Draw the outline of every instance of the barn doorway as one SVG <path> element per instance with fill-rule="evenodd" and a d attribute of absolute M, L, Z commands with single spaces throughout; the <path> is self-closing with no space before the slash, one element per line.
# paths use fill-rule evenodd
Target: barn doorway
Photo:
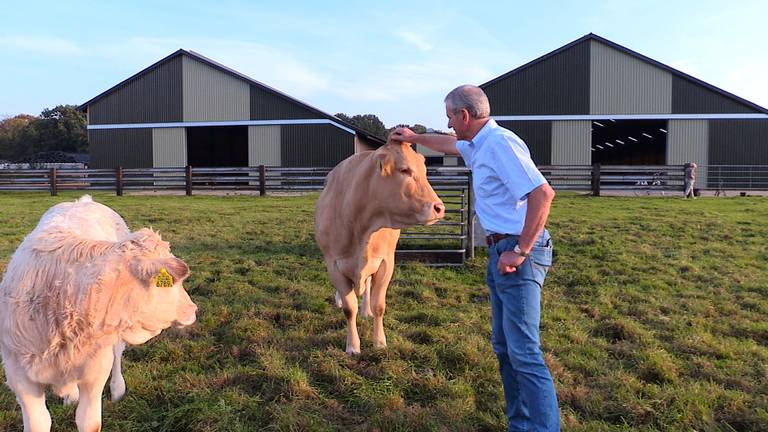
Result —
<path fill-rule="evenodd" d="M 591 150 L 593 163 L 598 163 L 602 165 L 666 165 L 667 135 L 667 120 L 613 120 L 607 119 L 592 121 L 592 141 Z"/>
<path fill-rule="evenodd" d="M 188 165 L 195 167 L 248 167 L 248 126 L 221 126 L 219 127 L 187 127 L 187 149 Z"/>

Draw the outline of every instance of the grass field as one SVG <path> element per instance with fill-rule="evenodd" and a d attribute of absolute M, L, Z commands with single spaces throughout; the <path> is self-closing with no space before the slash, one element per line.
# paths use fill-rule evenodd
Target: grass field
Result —
<path fill-rule="evenodd" d="M 315 195 L 295 197 L 118 197 L 95 194 L 95 198 L 119 211 L 132 229 L 152 225 L 193 270 L 185 285 L 200 308 L 199 322 L 187 332 L 168 331 L 144 345 L 126 350 L 124 366 L 128 392 L 123 402 L 104 404 L 104 428 L 108 431 L 297 431 L 309 430 L 384 431 L 505 431 L 500 380 L 489 340 L 489 305 L 484 280 L 484 252 L 463 268 L 431 268 L 416 264 L 399 266 L 390 289 L 386 321 L 389 349 L 373 350 L 370 339 L 371 321 L 361 322 L 362 356 L 353 359 L 344 354 L 345 320 L 333 304 L 333 293 L 312 236 Z M 556 260 L 543 291 L 542 339 L 559 395 L 564 431 L 768 431 L 768 201 L 764 198 L 701 199 L 693 201 L 668 198 L 595 198 L 561 193 L 556 199 L 548 226 L 555 240 Z M 50 197 L 43 194 L 0 194 L 0 269 L 4 269 L 13 251 L 51 204 L 77 196 Z M 0 431 L 20 431 L 22 419 L 13 394 L 4 386 L 0 390 Z M 48 402 L 56 431 L 74 430 L 74 410 L 52 395 Z"/>

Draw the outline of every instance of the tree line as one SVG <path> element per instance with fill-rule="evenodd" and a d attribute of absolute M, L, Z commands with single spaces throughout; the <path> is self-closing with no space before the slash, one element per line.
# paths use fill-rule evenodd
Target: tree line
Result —
<path fill-rule="evenodd" d="M 53 108 L 45 108 L 39 116 L 21 114 L 0 120 L 0 161 L 19 162 L 66 162 L 66 160 L 50 160 L 61 158 L 60 153 L 88 153 L 88 148 L 86 115 L 78 110 L 76 105 L 59 105 Z M 422 124 L 406 125 L 399 125 L 389 128 L 374 114 L 349 115 L 337 112 L 336 117 L 342 120 L 385 140 L 397 126 L 407 126 L 417 133 L 425 133 L 429 130 Z"/>
<path fill-rule="evenodd" d="M 419 124 L 410 125 L 406 124 L 402 124 L 387 128 L 381 120 L 374 114 L 367 114 L 350 116 L 344 113 L 338 113 L 334 115 L 340 119 L 370 133 L 386 141 L 391 132 L 398 127 L 403 126 L 408 127 L 416 133 L 421 134 L 429 132 L 440 133 L 446 133 L 439 130 L 429 130 L 426 126 Z"/>
<path fill-rule="evenodd" d="M 21 114 L 0 120 L 0 159 L 12 162 L 34 162 L 51 157 L 50 153 L 88 153 L 86 118 L 82 112 L 78 111 L 76 105 L 59 105 L 53 108 L 45 108 L 39 116 Z"/>

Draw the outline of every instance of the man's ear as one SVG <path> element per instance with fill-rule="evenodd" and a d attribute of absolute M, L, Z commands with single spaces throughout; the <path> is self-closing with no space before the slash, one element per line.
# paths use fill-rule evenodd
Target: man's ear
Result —
<path fill-rule="evenodd" d="M 391 174 L 394 168 L 394 158 L 390 152 L 386 151 L 377 151 L 374 156 L 377 164 L 377 169 L 381 176 L 387 176 Z"/>

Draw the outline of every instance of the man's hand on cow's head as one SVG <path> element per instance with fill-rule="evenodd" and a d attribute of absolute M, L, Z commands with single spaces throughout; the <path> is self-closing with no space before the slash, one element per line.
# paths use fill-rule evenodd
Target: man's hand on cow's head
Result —
<path fill-rule="evenodd" d="M 389 136 L 389 140 L 401 142 L 412 142 L 412 137 L 416 135 L 412 130 L 406 127 L 397 127 Z"/>

